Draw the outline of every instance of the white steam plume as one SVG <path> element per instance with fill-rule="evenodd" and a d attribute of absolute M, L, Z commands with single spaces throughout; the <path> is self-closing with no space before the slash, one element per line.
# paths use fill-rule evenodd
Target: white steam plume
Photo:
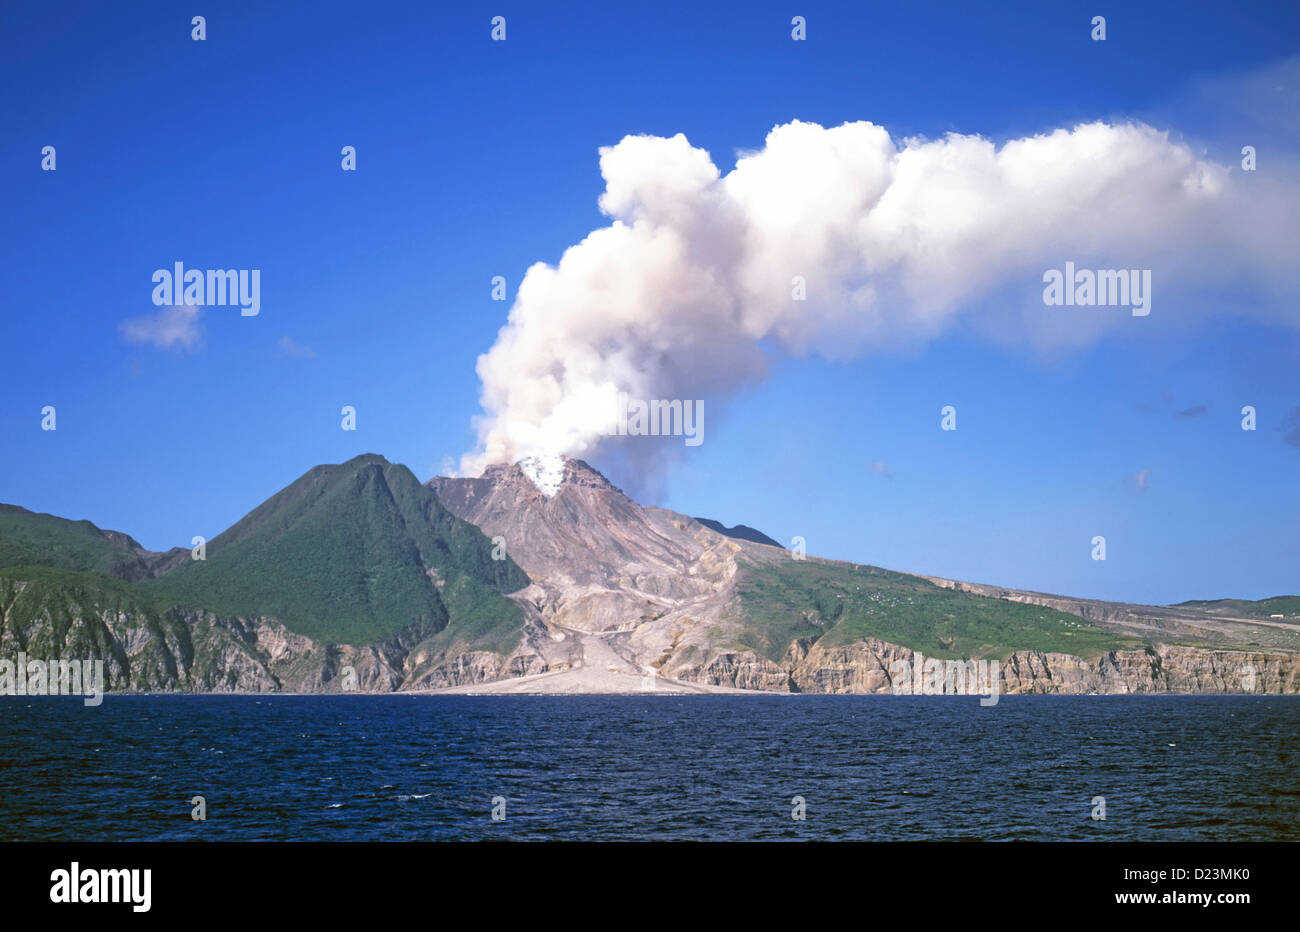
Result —
<path fill-rule="evenodd" d="M 1169 278 L 1242 276 L 1260 264 L 1277 274 L 1279 228 L 1293 228 L 1294 187 L 1276 208 L 1260 195 L 1246 200 L 1236 171 L 1198 159 L 1188 147 L 1145 125 L 1090 123 L 997 146 L 978 135 L 896 142 L 879 126 L 859 121 L 830 129 L 798 121 L 773 128 L 762 151 L 744 154 L 724 177 L 706 152 L 677 137 L 630 136 L 599 153 L 606 188 L 598 204 L 614 221 L 565 251 L 557 267 L 538 262 L 528 270 L 495 345 L 477 361 L 483 388 L 478 449 L 461 459 L 462 474 L 530 455 L 630 455 L 643 472 L 682 446 L 611 437 L 615 393 L 638 399 L 711 399 L 718 402 L 764 376 L 772 352 L 845 358 L 867 348 L 919 342 L 945 331 L 985 292 L 1013 286 L 1024 295 L 1017 322 L 1023 342 L 1059 344 L 1092 340 L 1105 326 L 1133 325 L 1127 312 L 1112 308 L 1047 308 L 1042 304 L 1043 270 L 1096 260 L 1092 268 L 1155 268 L 1155 314 L 1178 312 L 1168 301 Z M 806 281 L 806 301 L 791 297 L 796 275 Z"/>

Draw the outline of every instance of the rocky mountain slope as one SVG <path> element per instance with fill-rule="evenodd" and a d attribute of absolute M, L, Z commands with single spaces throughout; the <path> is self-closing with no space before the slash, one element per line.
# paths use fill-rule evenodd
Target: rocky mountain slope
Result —
<path fill-rule="evenodd" d="M 780 691 L 889 692 L 891 663 L 919 650 L 934 658 L 996 658 L 1002 663 L 1004 687 L 1008 692 L 1296 692 L 1300 687 L 1300 629 L 1226 623 L 1196 609 L 1153 609 L 1028 594 L 794 555 L 778 547 L 732 536 L 682 514 L 637 505 L 582 461 L 552 460 L 491 467 L 479 478 L 433 478 L 429 483 L 449 509 L 501 543 L 535 583 L 529 594 L 537 626 L 549 642 L 536 649 L 562 672 L 492 689 L 582 691 L 587 680 L 615 676 L 625 689 L 686 685 Z"/>

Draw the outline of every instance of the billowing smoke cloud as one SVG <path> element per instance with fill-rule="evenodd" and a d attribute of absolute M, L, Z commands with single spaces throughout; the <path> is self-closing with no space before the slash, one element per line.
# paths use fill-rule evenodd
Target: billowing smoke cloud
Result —
<path fill-rule="evenodd" d="M 797 121 L 773 128 L 762 151 L 744 154 L 724 177 L 707 153 L 683 137 L 630 136 L 599 153 L 606 186 L 598 205 L 614 221 L 565 251 L 558 265 L 531 266 L 494 346 L 477 361 L 483 388 L 478 450 L 462 458 L 461 471 L 473 475 L 485 465 L 540 454 L 631 456 L 645 472 L 682 447 L 613 436 L 617 392 L 635 399 L 725 399 L 764 376 L 774 353 L 845 358 L 874 347 L 914 344 L 944 332 L 994 289 L 1020 288 L 1017 313 L 1024 343 L 1086 343 L 1108 326 L 1135 325 L 1126 310 L 1043 307 L 1042 272 L 1070 260 L 1097 268 L 1156 268 L 1155 314 L 1177 312 L 1160 298 L 1174 275 L 1242 275 L 1244 266 L 1282 256 L 1267 218 L 1242 219 L 1265 198 L 1248 207 L 1230 168 L 1198 159 L 1190 148 L 1145 125 L 1088 124 L 996 145 L 976 135 L 895 142 L 883 128 L 863 121 L 830 128 Z"/>

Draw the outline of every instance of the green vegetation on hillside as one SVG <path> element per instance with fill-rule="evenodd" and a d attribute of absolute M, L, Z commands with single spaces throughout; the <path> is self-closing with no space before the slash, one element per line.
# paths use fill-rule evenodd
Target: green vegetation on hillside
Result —
<path fill-rule="evenodd" d="M 182 625 L 169 618 L 139 585 L 98 573 L 39 566 L 20 566 L 0 569 L 0 610 L 4 611 L 0 631 L 7 642 L 21 644 L 31 657 L 98 657 L 122 670 L 127 667 L 127 658 L 101 619 L 125 618 L 130 627 L 155 631 L 161 640 L 189 644 Z M 142 675 L 154 675 L 158 651 L 144 653 L 137 662 Z"/>
<path fill-rule="evenodd" d="M 1090 658 L 1106 650 L 1133 646 L 1139 642 L 1111 635 L 1079 617 L 1044 607 L 979 596 L 937 586 L 922 578 L 866 566 L 835 565 L 793 560 L 788 563 L 743 569 L 738 582 L 738 610 L 743 626 L 739 642 L 777 662 L 795 638 L 820 636 L 823 646 L 837 646 L 873 637 L 942 658 L 1004 657 L 1014 650 L 1056 651 Z"/>
<path fill-rule="evenodd" d="M 11 628 L 21 627 L 41 618 L 51 605 L 63 607 L 80 604 L 93 605 L 121 612 L 143 611 L 155 613 L 160 607 L 148 591 L 135 584 L 97 572 L 68 570 L 46 566 L 13 566 L 0 568 L 0 604 L 7 608 L 7 620 Z M 50 617 L 61 634 L 60 619 L 56 613 Z M 21 604 L 15 601 L 19 588 L 23 597 Z"/>
<path fill-rule="evenodd" d="M 519 608 L 501 594 L 528 586 L 527 576 L 511 560 L 492 560 L 490 543 L 477 528 L 452 516 L 406 467 L 390 464 L 380 456 L 366 455 L 343 464 L 316 467 L 207 544 L 205 560 L 187 562 L 146 586 L 170 601 L 232 615 L 271 615 L 291 629 L 325 643 L 369 644 L 401 634 L 420 641 L 453 626 L 491 634 L 502 643 L 506 631 L 518 631 L 522 617 Z"/>
<path fill-rule="evenodd" d="M 113 540 L 88 520 L 74 521 L 47 514 L 35 513 L 14 505 L 0 504 L 0 567 L 41 565 L 76 571 L 93 571 L 123 578 L 140 579 L 148 575 L 147 563 L 125 543 Z"/>

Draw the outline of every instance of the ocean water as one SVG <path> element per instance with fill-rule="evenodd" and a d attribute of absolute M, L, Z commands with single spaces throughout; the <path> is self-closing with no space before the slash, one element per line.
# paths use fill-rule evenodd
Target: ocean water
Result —
<path fill-rule="evenodd" d="M 73 698 L 0 697 L 0 838 L 7 840 L 406 840 L 498 839 L 725 840 L 799 839 L 1300 840 L 1300 697 L 1003 697 L 996 707 L 981 708 L 976 697 L 732 696 L 386 696 L 110 696 L 96 709 Z M 191 819 L 193 796 L 206 798 L 207 820 Z M 1092 819 L 1097 796 L 1105 797 L 1106 820 Z M 805 820 L 792 819 L 796 795 L 803 798 Z"/>

